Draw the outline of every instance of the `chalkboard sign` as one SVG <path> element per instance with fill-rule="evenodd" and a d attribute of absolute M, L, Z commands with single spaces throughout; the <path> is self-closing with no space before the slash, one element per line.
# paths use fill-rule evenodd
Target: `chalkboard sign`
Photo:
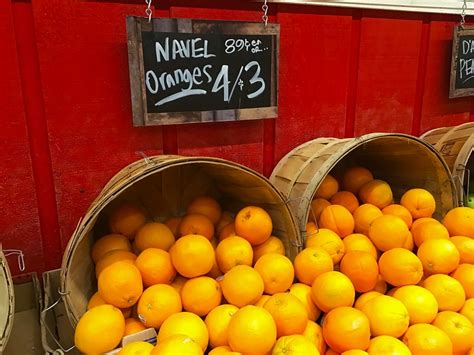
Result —
<path fill-rule="evenodd" d="M 279 25 L 258 23 L 180 19 L 154 19 L 149 23 L 147 18 L 127 17 L 127 27 L 130 77 L 132 100 L 133 122 L 135 126 L 161 125 L 200 122 L 226 121 L 274 118 L 277 114 Z"/>
<path fill-rule="evenodd" d="M 474 27 L 462 26 L 456 26 L 454 30 L 451 69 L 450 90 L 449 97 L 452 98 L 474 95 Z"/>

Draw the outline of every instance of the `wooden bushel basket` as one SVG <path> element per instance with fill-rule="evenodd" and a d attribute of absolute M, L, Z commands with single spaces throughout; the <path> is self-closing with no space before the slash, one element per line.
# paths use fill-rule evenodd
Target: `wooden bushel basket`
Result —
<path fill-rule="evenodd" d="M 271 215 L 273 223 L 273 234 L 281 239 L 285 245 L 287 256 L 294 259 L 301 243 L 294 218 L 283 196 L 265 177 L 244 166 L 221 159 L 202 157 L 156 156 L 137 161 L 126 167 L 113 177 L 95 200 L 77 227 L 70 240 L 63 258 L 60 279 L 60 289 L 69 319 L 74 326 L 85 311 L 89 299 L 96 290 L 96 283 L 94 265 L 90 256 L 91 247 L 95 239 L 107 233 L 104 227 L 109 211 L 124 201 L 140 204 L 155 221 L 162 221 L 173 216 L 183 216 L 188 203 L 196 196 L 206 194 L 217 198 L 224 210 L 235 212 L 247 205 L 254 205 L 262 207 Z"/>
<path fill-rule="evenodd" d="M 289 205 L 295 216 L 303 239 L 305 238 L 306 223 L 310 212 L 311 202 L 317 189 L 324 178 L 329 173 L 338 178 L 342 177 L 343 172 L 349 167 L 357 165 L 363 166 L 371 170 L 375 178 L 387 181 L 393 190 L 395 200 L 398 201 L 403 193 L 410 188 L 425 188 L 433 194 L 436 200 L 437 207 L 435 213 L 435 217 L 440 218 L 450 209 L 456 206 L 454 186 L 450 172 L 446 164 L 437 151 L 430 145 L 415 137 L 403 134 L 396 134 L 374 133 L 355 138 L 342 139 L 328 138 L 318 138 L 297 147 L 284 156 L 277 165 L 271 175 L 270 180 L 288 199 Z"/>
<path fill-rule="evenodd" d="M 474 149 L 474 122 L 469 122 L 458 126 L 438 128 L 427 132 L 420 136 L 421 139 L 433 145 L 436 150 L 438 150 L 448 166 L 455 180 L 458 196 L 458 205 L 464 205 L 466 194 L 469 193 L 469 178 L 472 166 L 469 162 L 471 156 Z"/>

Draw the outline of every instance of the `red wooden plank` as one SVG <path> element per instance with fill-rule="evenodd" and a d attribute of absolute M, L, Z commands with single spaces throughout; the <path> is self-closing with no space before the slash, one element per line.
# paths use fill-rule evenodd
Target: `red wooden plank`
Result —
<path fill-rule="evenodd" d="M 0 216 L 0 242 L 5 249 L 21 249 L 25 255 L 26 268 L 25 272 L 40 271 L 44 270 L 44 265 L 36 196 L 32 171 L 28 138 L 25 120 L 24 105 L 20 80 L 19 69 L 11 3 L 3 0 L 0 4 L 0 33 L 2 33 L 2 53 L 0 57 L 0 105 L 2 109 L 2 128 L 0 132 L 0 141 L 2 145 L 0 152 L 0 188 L 2 199 L 0 206 L 2 212 Z M 14 274 L 19 274 L 15 259 L 9 258 L 11 269 Z"/>
<path fill-rule="evenodd" d="M 279 115 L 276 123 L 275 154 L 277 162 L 285 154 L 296 146 L 315 137 L 326 136 L 343 137 L 345 132 L 345 124 L 347 93 L 348 87 L 352 16 L 351 10 L 305 6 L 279 5 L 277 19 L 281 26 L 280 60 Z"/>
<path fill-rule="evenodd" d="M 65 1 L 56 2 L 41 0 L 33 2 L 39 59 L 51 148 L 51 153 L 56 189 L 56 195 L 63 246 L 67 242 L 79 219 L 83 215 L 103 186 L 119 169 L 138 158 L 137 151 L 143 151 L 149 155 L 162 153 L 161 127 L 137 128 L 132 127 L 125 22 L 126 15 L 143 15 L 145 4 L 135 4 Z M 159 11 L 155 11 L 156 17 L 164 14 Z"/>
<path fill-rule="evenodd" d="M 420 39 L 422 27 L 422 16 L 418 14 L 412 14 L 385 12 L 364 11 L 362 17 L 360 58 L 357 94 L 357 108 L 355 126 L 355 136 L 373 132 L 411 132 L 415 99 Z"/>
<path fill-rule="evenodd" d="M 472 98 L 468 98 L 449 99 L 449 85 L 451 61 L 452 39 L 453 29 L 459 20 L 458 16 L 447 16 L 433 15 L 430 27 L 429 45 L 426 72 L 425 86 L 421 119 L 421 127 L 420 132 L 422 133 L 434 128 L 446 126 L 454 126 L 468 121 L 470 117 L 471 102 Z"/>

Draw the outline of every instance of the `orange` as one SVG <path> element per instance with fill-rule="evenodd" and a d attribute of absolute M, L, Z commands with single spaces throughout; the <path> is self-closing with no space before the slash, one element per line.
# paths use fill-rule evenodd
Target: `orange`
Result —
<path fill-rule="evenodd" d="M 331 175 L 329 174 L 325 176 L 325 177 L 320 183 L 315 193 L 314 197 L 317 198 L 322 198 L 328 200 L 339 190 L 339 185 L 338 181 Z"/>
<path fill-rule="evenodd" d="M 203 350 L 198 341 L 197 341 L 190 336 L 182 334 L 172 334 L 172 335 L 162 340 L 157 342 L 157 346 L 153 349 L 150 355 L 174 355 L 178 354 L 195 355 L 203 355 Z"/>
<path fill-rule="evenodd" d="M 344 254 L 345 250 L 344 244 L 342 240 L 336 233 L 329 229 L 324 228 L 320 228 L 316 233 L 306 239 L 305 244 L 305 248 L 319 248 L 323 249 L 328 252 L 332 259 L 334 264 L 337 264 L 342 258 Z"/>
<path fill-rule="evenodd" d="M 404 244 L 403 243 L 403 248 L 409 250 L 409 251 L 413 251 L 414 247 L 415 247 L 412 233 L 410 230 L 407 234 L 407 237 Z"/>
<path fill-rule="evenodd" d="M 135 205 L 129 204 L 124 204 L 114 209 L 109 217 L 109 227 L 112 232 L 126 236 L 126 237 L 132 241 L 140 227 L 142 227 L 146 222 L 146 215 L 145 211 L 141 208 Z"/>
<path fill-rule="evenodd" d="M 221 285 L 223 295 L 228 302 L 238 307 L 242 307 L 248 305 L 256 303 L 263 294 L 264 288 L 264 281 L 258 272 L 252 267 L 244 265 L 238 265 L 233 268 L 224 275 Z"/>
<path fill-rule="evenodd" d="M 410 228 L 412 224 L 413 220 L 413 218 L 409 210 L 405 207 L 401 205 L 397 204 L 390 204 L 382 209 L 382 213 L 385 214 L 393 215 L 399 217 L 406 223 L 408 228 Z"/>
<path fill-rule="evenodd" d="M 329 229 L 335 232 L 342 238 L 348 235 L 353 233 L 354 229 L 354 219 L 352 215 L 348 209 L 343 206 L 339 205 L 332 205 L 325 208 L 320 215 L 319 224 L 320 227 Z"/>
<path fill-rule="evenodd" d="M 393 194 L 389 184 L 383 180 L 375 179 L 366 183 L 360 188 L 359 192 L 359 196 L 361 200 L 364 204 L 369 203 L 381 209 L 393 203 Z"/>
<path fill-rule="evenodd" d="M 308 217 L 308 221 L 311 222 L 317 222 L 319 219 L 321 213 L 324 209 L 326 207 L 332 204 L 328 200 L 321 198 L 316 198 L 314 199 L 313 199 L 310 205 L 310 208 Z"/>
<path fill-rule="evenodd" d="M 313 344 L 315 344 L 320 354 L 324 354 L 326 350 L 326 343 L 323 337 L 322 330 L 321 326 L 319 324 L 309 320 L 306 327 L 302 334 L 304 336 L 310 340 Z"/>
<path fill-rule="evenodd" d="M 294 268 L 292 262 L 285 256 L 278 254 L 266 254 L 259 258 L 254 267 L 257 272 L 259 273 L 263 280 L 264 284 L 264 292 L 267 294 L 272 295 L 276 293 L 287 291 L 293 283 L 294 277 Z"/>
<path fill-rule="evenodd" d="M 420 224 L 413 228 L 411 230 L 413 236 L 414 242 L 418 248 L 423 242 L 429 239 L 449 239 L 449 233 L 447 229 L 442 224 L 437 221 L 433 220 L 433 221 L 430 220 Z"/>
<path fill-rule="evenodd" d="M 467 299 L 459 312 L 461 314 L 467 317 L 471 322 L 474 326 L 474 298 L 471 298 Z"/>
<path fill-rule="evenodd" d="M 415 324 L 410 326 L 404 335 L 402 340 L 406 344 L 413 355 L 440 354 L 438 355 L 452 354 L 452 343 L 447 334 L 438 328 L 430 324 Z"/>
<path fill-rule="evenodd" d="M 117 347 L 121 341 L 125 328 L 125 321 L 122 312 L 118 309 L 111 305 L 100 305 L 89 310 L 80 318 L 75 330 L 74 339 L 74 343 L 79 350 L 84 353 L 102 353 L 110 351 Z"/>
<path fill-rule="evenodd" d="M 386 251 L 395 248 L 402 248 L 404 245 L 408 236 L 409 230 L 405 223 L 402 219 L 396 216 L 388 215 L 383 215 L 375 219 L 371 224 L 369 228 L 369 237 L 377 248 L 382 251 Z"/>
<path fill-rule="evenodd" d="M 127 343 L 118 353 L 118 355 L 149 355 L 153 349 L 154 347 L 153 345 L 144 341 L 133 341 L 135 342 Z"/>
<path fill-rule="evenodd" d="M 95 292 L 91 297 L 88 302 L 87 309 L 88 310 L 101 305 L 107 304 L 101 297 L 98 292 Z"/>
<path fill-rule="evenodd" d="M 305 306 L 309 320 L 314 321 L 320 317 L 321 311 L 317 308 L 312 299 L 311 294 L 311 287 L 305 284 L 299 283 L 294 283 L 290 288 L 289 292 L 293 295 Z"/>
<path fill-rule="evenodd" d="M 99 260 L 96 265 L 95 271 L 97 279 L 102 270 L 114 263 L 120 261 L 130 262 L 128 263 L 134 264 L 137 257 L 135 254 L 130 251 L 119 249 L 115 249 L 117 250 L 112 250 L 103 255 Z"/>
<path fill-rule="evenodd" d="M 216 232 L 219 233 L 223 228 L 229 224 L 234 222 L 234 218 L 232 213 L 228 211 L 223 211 L 219 220 L 216 226 Z"/>
<path fill-rule="evenodd" d="M 474 239 L 462 236 L 455 236 L 450 238 L 451 242 L 453 242 L 460 254 L 460 263 L 465 263 L 474 264 Z"/>
<path fill-rule="evenodd" d="M 223 227 L 219 233 L 218 238 L 221 241 L 229 237 L 230 236 L 237 236 L 236 232 L 235 231 L 235 226 L 234 222 L 232 222 Z"/>
<path fill-rule="evenodd" d="M 220 206 L 218 202 L 214 198 L 207 196 L 201 196 L 194 198 L 191 202 L 187 207 L 186 214 L 200 214 L 205 216 L 209 218 L 214 225 L 218 223 L 221 217 L 222 211 Z"/>
<path fill-rule="evenodd" d="M 474 298 L 474 265 L 465 263 L 466 264 L 461 264 L 450 274 L 453 278 L 460 282 L 464 289 L 467 298 Z"/>
<path fill-rule="evenodd" d="M 200 346 L 203 352 L 207 347 L 209 339 L 209 334 L 206 326 L 204 322 L 200 317 L 193 313 L 187 312 L 180 312 L 170 316 L 164 321 L 159 330 L 157 338 L 157 342 L 159 343 L 174 335 L 181 334 L 190 338 Z"/>
<path fill-rule="evenodd" d="M 419 188 L 415 188 L 407 191 L 403 194 L 400 200 L 400 204 L 408 209 L 412 215 L 414 219 L 425 217 L 431 217 L 436 209 L 436 202 L 432 194 L 428 191 L 424 189 Z"/>
<path fill-rule="evenodd" d="M 411 228 L 411 230 L 412 230 L 417 227 L 417 226 L 426 222 L 435 222 L 440 223 L 439 221 L 433 218 L 429 217 L 424 217 L 417 219 L 413 221 Z"/>
<path fill-rule="evenodd" d="M 382 211 L 377 207 L 372 204 L 365 203 L 361 205 L 355 210 L 353 214 L 354 222 L 354 228 L 355 232 L 365 234 L 363 235 L 368 235 L 369 227 L 374 220 L 379 217 L 383 215 Z"/>
<path fill-rule="evenodd" d="M 124 336 L 133 334 L 141 331 L 146 329 L 146 328 L 140 320 L 133 318 L 127 318 L 129 319 L 125 319 L 125 327 Z"/>
<path fill-rule="evenodd" d="M 363 312 L 357 309 L 349 307 L 338 307 L 326 314 L 322 324 L 322 330 L 324 338 L 327 344 L 334 350 L 341 353 L 353 349 L 357 349 L 364 350 L 368 348 L 370 340 L 370 329 L 369 320 Z"/>
<path fill-rule="evenodd" d="M 396 338 L 391 336 L 382 335 L 372 338 L 370 341 L 369 347 L 366 351 L 371 355 L 412 355 L 409 349 L 403 342 Z"/>
<path fill-rule="evenodd" d="M 375 286 L 378 280 L 379 270 L 376 259 L 371 255 L 367 253 L 358 251 L 353 251 L 345 254 L 340 263 L 340 271 L 349 277 L 354 286 L 355 290 L 358 292 L 366 292 L 372 290 Z"/>
<path fill-rule="evenodd" d="M 235 219 L 235 228 L 236 234 L 248 240 L 253 245 L 258 245 L 264 243 L 271 235 L 273 227 L 272 221 L 270 215 L 262 208 L 254 206 L 247 206 L 238 212 Z"/>
<path fill-rule="evenodd" d="M 363 234 L 355 233 L 356 234 L 351 234 L 347 236 L 343 239 L 343 243 L 345 247 L 345 252 L 347 253 L 353 251 L 359 251 L 368 253 L 376 259 L 378 259 L 377 251 L 374 245 L 368 237 Z"/>
<path fill-rule="evenodd" d="M 218 245 L 215 251 L 217 264 L 220 270 L 224 273 L 228 271 L 233 267 L 237 265 L 246 265 L 251 266 L 253 261 L 253 250 L 251 245 L 246 239 L 236 236 L 229 236 L 229 237 L 221 241 Z"/>
<path fill-rule="evenodd" d="M 240 309 L 233 315 L 228 327 L 228 338 L 229 344 L 232 350 L 246 354 L 266 354 L 271 350 L 276 340 L 277 329 L 271 314 L 264 308 L 249 305 Z"/>
<path fill-rule="evenodd" d="M 433 294 L 437 301 L 439 311 L 458 311 L 463 305 L 466 299 L 465 292 L 460 282 L 454 278 L 450 276 L 442 274 L 436 274 L 428 277 L 422 282 L 421 286 L 425 288 Z"/>
<path fill-rule="evenodd" d="M 352 192 L 346 191 L 339 191 L 331 197 L 330 202 L 331 204 L 340 205 L 344 207 L 352 214 L 359 206 L 359 202 L 357 198 Z"/>
<path fill-rule="evenodd" d="M 425 274 L 435 274 L 442 273 L 447 274 L 454 270 L 459 265 L 460 255 L 455 245 L 448 239 L 429 239 L 419 246 L 417 253 L 418 258 L 421 260 Z"/>
<path fill-rule="evenodd" d="M 362 186 L 373 179 L 373 176 L 369 169 L 359 166 L 355 166 L 350 168 L 345 171 L 343 176 L 342 183 L 344 189 L 353 193 L 357 194 Z"/>
<path fill-rule="evenodd" d="M 131 251 L 131 245 L 129 241 L 125 236 L 118 234 L 108 234 L 100 238 L 93 244 L 91 254 L 92 259 L 95 264 L 103 257 L 109 252 L 113 250 L 120 250 Z"/>
<path fill-rule="evenodd" d="M 299 334 L 303 332 L 306 327 L 308 320 L 307 312 L 305 307 L 299 299 L 290 293 L 276 293 L 270 297 L 270 299 L 265 303 L 264 307 L 271 315 L 277 327 L 277 336 L 279 337 L 287 335 Z"/>
<path fill-rule="evenodd" d="M 133 306 L 139 299 L 143 291 L 143 286 L 140 272 L 136 266 L 126 262 L 120 261 L 122 262 L 117 262 L 104 269 L 99 276 L 98 285 L 98 291 L 102 299 L 104 299 L 107 303 L 120 308 L 127 308 Z"/>
<path fill-rule="evenodd" d="M 310 247 L 303 250 L 297 255 L 294 261 L 294 267 L 296 276 L 299 281 L 307 285 L 311 286 L 315 278 L 321 274 L 328 271 L 332 271 L 334 269 L 333 262 L 331 255 L 325 250 L 321 248 Z"/>
<path fill-rule="evenodd" d="M 419 258 L 412 252 L 403 248 L 394 248 L 382 254 L 379 260 L 379 270 L 384 280 L 394 286 L 414 285 L 420 282 L 423 275 L 423 265 Z"/>
<path fill-rule="evenodd" d="M 327 348 L 326 353 L 325 351 L 325 355 L 340 355 L 340 353 L 336 352 L 330 348 Z"/>
<path fill-rule="evenodd" d="M 228 327 L 230 322 L 232 318 L 238 310 L 238 307 L 228 304 L 224 304 L 216 307 L 208 313 L 205 319 L 205 323 L 207 327 L 209 334 L 209 343 L 210 347 L 214 348 L 220 346 L 228 345 Z"/>
<path fill-rule="evenodd" d="M 456 207 L 448 212 L 444 217 L 443 222 L 444 226 L 449 230 L 450 236 L 465 236 L 470 238 L 474 238 L 474 209 L 467 207 Z"/>
<path fill-rule="evenodd" d="M 166 319 L 171 315 L 182 311 L 182 302 L 179 293 L 174 288 L 169 285 L 163 284 L 157 284 L 159 285 L 154 285 L 148 288 L 143 292 L 142 296 L 138 302 L 137 311 L 138 317 L 143 323 L 147 327 L 159 328 Z"/>
<path fill-rule="evenodd" d="M 205 237 L 210 240 L 214 237 L 214 226 L 211 220 L 207 217 L 203 215 L 199 214 L 189 214 L 184 216 L 180 224 L 179 229 L 179 236 L 194 235 L 201 235 Z"/>
<path fill-rule="evenodd" d="M 344 351 L 346 352 L 341 353 L 341 355 L 368 355 L 368 353 L 366 351 L 357 349 L 351 349 L 353 350 Z"/>
<path fill-rule="evenodd" d="M 397 288 L 393 295 L 393 297 L 397 299 L 403 303 L 407 309 L 409 316 L 410 324 L 425 323 L 432 323 L 438 312 L 438 304 L 436 299 L 432 293 L 424 288 L 416 285 L 410 285 Z"/>
<path fill-rule="evenodd" d="M 255 263 L 262 255 L 267 254 L 276 254 L 285 255 L 285 247 L 283 243 L 279 237 L 271 236 L 268 240 L 261 244 L 253 247 L 253 263 Z"/>
<path fill-rule="evenodd" d="M 354 307 L 360 310 L 362 310 L 362 308 L 365 304 L 366 303 L 373 298 L 377 297 L 378 296 L 383 295 L 382 293 L 375 291 L 368 291 L 370 292 L 366 292 L 360 295 L 355 302 Z"/>
<path fill-rule="evenodd" d="M 311 292 L 312 298 L 317 307 L 324 312 L 327 312 L 335 308 L 345 306 L 351 307 L 353 305 L 355 297 L 355 290 L 349 278 L 342 273 L 337 271 L 329 271 L 318 276 L 313 283 Z"/>
<path fill-rule="evenodd" d="M 319 229 L 317 225 L 313 222 L 310 222 L 306 223 L 306 238 L 308 238 L 312 236 L 317 233 L 318 233 Z"/>
<path fill-rule="evenodd" d="M 177 240 L 170 250 L 171 261 L 176 270 L 183 276 L 189 278 L 195 277 L 207 274 L 212 269 L 215 259 L 214 247 L 206 237 L 199 235 L 186 235 Z"/>
<path fill-rule="evenodd" d="M 437 315 L 432 324 L 446 333 L 451 340 L 453 347 L 453 353 L 464 353 L 468 351 L 473 344 L 474 338 L 474 327 L 469 319 L 461 314 L 450 311 L 442 311 Z"/>
<path fill-rule="evenodd" d="M 179 237 L 179 226 L 182 220 L 182 217 L 172 217 L 168 219 L 163 223 L 170 229 L 170 230 L 173 234 L 174 237 L 177 238 Z"/>
<path fill-rule="evenodd" d="M 218 282 L 210 277 L 202 276 L 188 280 L 184 285 L 181 291 L 181 296 L 184 310 L 197 314 L 202 317 L 208 314 L 211 310 L 220 305 L 222 298 L 222 292 Z"/>
<path fill-rule="evenodd" d="M 176 271 L 171 261 L 169 253 L 161 249 L 153 248 L 148 248 L 141 252 L 135 261 L 135 264 L 141 274 L 144 285 L 149 286 L 157 284 L 170 284 L 176 275 Z"/>
<path fill-rule="evenodd" d="M 160 223 L 152 222 L 154 223 L 148 223 L 142 226 L 138 231 L 135 237 L 134 243 L 136 248 L 139 252 L 149 248 L 156 248 L 168 251 L 172 245 L 176 241 L 173 233 L 167 225 Z"/>
<path fill-rule="evenodd" d="M 237 354 L 241 354 L 239 353 L 232 352 L 231 348 L 228 346 L 219 346 L 217 347 L 212 349 L 208 354 L 209 355 L 226 355 L 233 354 L 231 355 Z"/>
<path fill-rule="evenodd" d="M 302 335 L 293 335 L 289 336 L 284 336 L 279 338 L 276 342 L 272 350 L 272 355 L 302 354 L 309 355 L 319 355 L 319 352 L 315 344 L 314 344 L 308 339 Z"/>
<path fill-rule="evenodd" d="M 259 307 L 263 307 L 267 300 L 272 296 L 268 295 L 264 295 L 266 294 L 262 295 L 256 303 L 254 303 L 254 305 Z"/>
<path fill-rule="evenodd" d="M 408 310 L 402 302 L 391 296 L 382 295 L 370 299 L 362 308 L 362 312 L 368 317 L 370 324 L 370 328 L 372 336 L 387 335 L 392 336 L 397 338 L 403 335 L 409 326 L 409 317 Z"/>
<path fill-rule="evenodd" d="M 188 279 L 178 274 L 170 285 L 180 294 L 182 289 L 182 288 Z"/>
<path fill-rule="evenodd" d="M 376 291 L 381 293 L 384 294 L 387 292 L 387 284 L 380 274 L 379 273 L 379 277 L 376 285 L 373 290 L 369 290 L 372 291 Z M 380 270 L 380 265 L 379 268 Z"/>

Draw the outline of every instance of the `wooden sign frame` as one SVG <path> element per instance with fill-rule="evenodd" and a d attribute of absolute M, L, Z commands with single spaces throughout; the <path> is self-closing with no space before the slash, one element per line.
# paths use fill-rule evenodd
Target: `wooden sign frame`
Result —
<path fill-rule="evenodd" d="M 217 21 L 186 19 L 175 19 L 167 18 L 153 19 L 149 23 L 147 18 L 128 16 L 126 20 L 128 43 L 129 71 L 130 78 L 133 121 L 133 126 L 147 126 L 207 122 L 248 120 L 274 118 L 278 116 L 278 69 L 280 29 L 278 24 L 269 24 L 265 27 L 262 22 L 256 23 L 233 21 Z M 146 92 L 142 42 L 141 32 L 148 32 L 191 33 L 195 34 L 216 33 L 226 35 L 273 35 L 272 45 L 271 84 L 271 106 L 265 107 L 203 111 L 194 111 L 159 113 L 147 112 Z"/>
<path fill-rule="evenodd" d="M 458 53 L 460 44 L 460 40 L 461 36 L 466 35 L 474 35 L 474 27 L 470 26 L 461 26 L 459 25 L 454 27 L 453 34 L 453 38 L 452 55 L 451 62 L 450 83 L 449 98 L 454 98 L 470 96 L 474 96 L 474 88 L 456 88 L 456 81 L 458 70 Z"/>

